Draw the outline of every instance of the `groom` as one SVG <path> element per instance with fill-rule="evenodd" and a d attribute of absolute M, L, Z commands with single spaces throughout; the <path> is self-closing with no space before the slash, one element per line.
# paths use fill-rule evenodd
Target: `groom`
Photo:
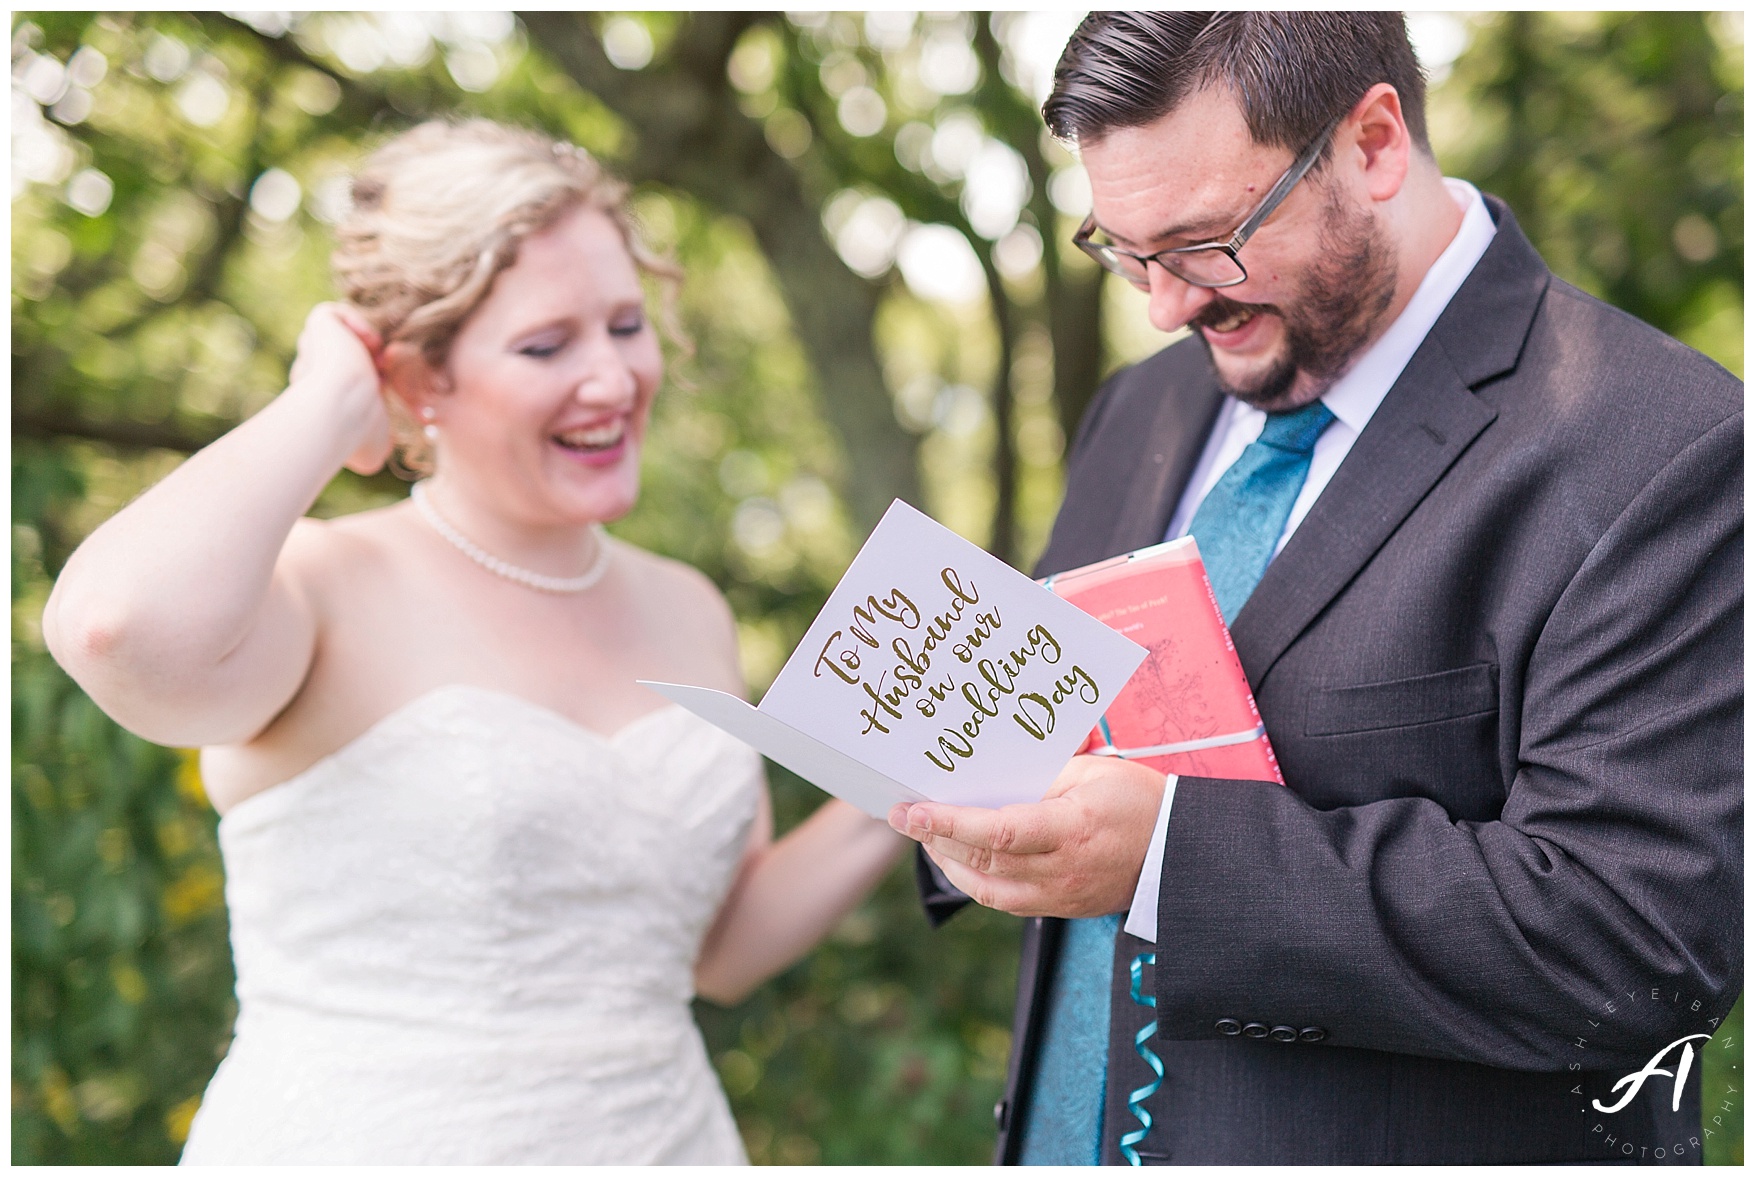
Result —
<path fill-rule="evenodd" d="M 938 920 L 971 897 L 1029 920 L 1008 1094 L 999 1111 L 1001 1161 L 1035 1163 L 1559 1162 L 1664 1156 L 1699 1162 L 1699 1089 L 1653 1082 L 1610 1117 L 1586 1105 L 1672 1040 L 1715 1026 L 1741 990 L 1741 384 L 1716 364 L 1552 276 L 1504 204 L 1440 174 L 1425 137 L 1422 79 L 1398 13 L 1223 13 L 1092 13 L 1067 44 L 1044 112 L 1052 131 L 1080 148 L 1095 206 L 1076 240 L 1102 264 L 1149 292 L 1154 325 L 1193 334 L 1107 382 L 1089 410 L 1070 458 L 1067 495 L 1038 576 L 1186 534 L 1196 536 L 1288 784 L 1162 777 L 1136 764 L 1076 757 L 1042 803 L 989 811 L 926 803 L 896 808 L 891 822 L 924 844 L 924 897 Z"/>

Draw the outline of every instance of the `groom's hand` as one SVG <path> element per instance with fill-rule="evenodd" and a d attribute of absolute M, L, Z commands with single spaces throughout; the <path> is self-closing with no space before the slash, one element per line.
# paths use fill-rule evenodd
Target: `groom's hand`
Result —
<path fill-rule="evenodd" d="M 1072 758 L 1041 802 L 990 809 L 924 802 L 894 806 L 888 818 L 892 827 L 920 842 L 952 883 L 981 905 L 1024 916 L 1087 917 L 1127 910 L 1132 901 L 1162 798 L 1165 776 L 1143 766 L 1110 758 L 1083 756 Z"/>

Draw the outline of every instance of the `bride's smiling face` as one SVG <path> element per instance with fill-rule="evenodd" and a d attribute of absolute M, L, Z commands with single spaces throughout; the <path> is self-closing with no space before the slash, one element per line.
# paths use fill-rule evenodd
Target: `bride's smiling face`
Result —
<path fill-rule="evenodd" d="M 640 276 L 617 227 L 603 212 L 580 207 L 524 241 L 513 264 L 498 275 L 490 292 L 464 323 L 453 341 L 441 383 L 449 391 L 428 401 L 436 415 L 440 472 L 523 523 L 541 526 L 616 519 L 632 508 L 638 494 L 640 450 L 663 367 L 660 346 L 646 314 Z"/>

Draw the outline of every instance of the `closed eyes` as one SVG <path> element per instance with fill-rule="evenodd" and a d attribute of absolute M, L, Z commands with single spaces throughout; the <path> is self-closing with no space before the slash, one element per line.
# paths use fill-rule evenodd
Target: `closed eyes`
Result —
<path fill-rule="evenodd" d="M 545 337 L 518 346 L 514 349 L 517 354 L 535 359 L 550 359 L 565 349 L 574 340 L 572 335 L 561 338 Z M 647 321 L 642 313 L 610 324 L 607 329 L 611 336 L 617 338 L 631 338 L 639 335 L 646 329 Z"/>

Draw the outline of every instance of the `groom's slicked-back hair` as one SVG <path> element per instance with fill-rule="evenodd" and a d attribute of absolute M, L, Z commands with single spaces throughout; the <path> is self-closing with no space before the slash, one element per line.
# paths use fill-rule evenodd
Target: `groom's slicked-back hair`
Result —
<path fill-rule="evenodd" d="M 1192 93 L 1217 85 L 1235 96 L 1254 141 L 1299 152 L 1335 117 L 1347 111 L 1375 84 L 1386 81 L 1397 89 L 1407 127 L 1415 143 L 1430 155 L 1425 118 L 1425 78 L 1408 40 L 1404 16 L 1398 12 L 1317 11 L 1251 12 L 1093 12 L 1081 22 L 1063 51 L 1042 113 L 1051 131 L 1065 141 L 1090 143 L 1117 129 L 1148 125 L 1169 112 Z"/>

